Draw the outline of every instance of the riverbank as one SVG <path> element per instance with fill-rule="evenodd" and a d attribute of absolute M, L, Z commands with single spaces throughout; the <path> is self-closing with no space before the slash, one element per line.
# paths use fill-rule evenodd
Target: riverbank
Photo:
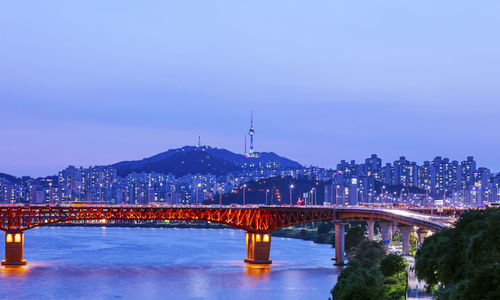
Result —
<path fill-rule="evenodd" d="M 323 244 L 328 244 L 333 245 L 334 239 L 334 232 L 322 233 L 318 233 L 318 230 L 314 229 L 298 228 L 284 228 L 271 233 L 271 236 L 276 237 L 282 237 L 298 239 L 313 241 L 314 243 Z"/>

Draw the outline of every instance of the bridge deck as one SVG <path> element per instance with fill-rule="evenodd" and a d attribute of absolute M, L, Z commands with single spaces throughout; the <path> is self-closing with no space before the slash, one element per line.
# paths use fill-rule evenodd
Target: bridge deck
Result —
<path fill-rule="evenodd" d="M 452 226 L 454 218 L 435 216 L 399 209 L 340 206 L 294 206 L 290 207 L 286 206 L 275 207 L 271 206 L 174 206 L 148 205 L 0 205 L 0 229 L 5 231 L 12 230 L 22 231 L 35 227 L 61 222 L 80 220 L 199 220 L 222 223 L 248 231 L 261 232 L 269 232 L 292 225 L 316 221 L 353 220 L 375 220 L 396 222 L 407 225 L 413 225 L 433 231 Z"/>

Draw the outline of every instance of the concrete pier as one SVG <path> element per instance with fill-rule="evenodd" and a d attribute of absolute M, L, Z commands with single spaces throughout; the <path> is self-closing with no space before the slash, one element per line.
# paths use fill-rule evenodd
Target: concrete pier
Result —
<path fill-rule="evenodd" d="M 403 255 L 407 255 L 409 254 L 410 246 L 410 235 L 413 230 L 413 229 L 411 226 L 399 225 L 399 231 L 401 232 L 402 240 L 402 251 Z"/>
<path fill-rule="evenodd" d="M 375 224 L 374 220 L 368 220 L 367 222 L 368 238 L 370 241 L 374 241 L 374 224 Z"/>
<path fill-rule="evenodd" d="M 335 258 L 336 262 L 335 265 L 341 266 L 345 264 L 345 254 L 344 256 L 345 250 L 345 226 L 347 223 L 336 221 L 334 221 L 335 229 Z"/>
<path fill-rule="evenodd" d="M 382 236 L 382 240 L 384 244 L 385 249 L 388 250 L 390 242 L 391 242 L 392 238 L 392 232 L 391 230 L 393 225 L 392 222 L 379 222 L 379 223 L 381 230 Z"/>
<path fill-rule="evenodd" d="M 1 261 L 1 265 L 25 265 L 27 261 L 23 259 L 24 234 L 23 232 L 19 231 L 7 231 L 5 234 L 5 259 Z"/>
<path fill-rule="evenodd" d="M 267 233 L 257 233 L 247 232 L 245 237 L 246 243 L 247 257 L 244 261 L 248 263 L 255 264 L 270 264 L 273 262 L 269 258 L 270 249 L 271 245 L 271 235 Z"/>

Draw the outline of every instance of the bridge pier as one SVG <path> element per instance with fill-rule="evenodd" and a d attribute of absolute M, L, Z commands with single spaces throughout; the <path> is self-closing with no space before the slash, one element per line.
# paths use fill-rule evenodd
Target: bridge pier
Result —
<path fill-rule="evenodd" d="M 24 232 L 20 231 L 7 231 L 5 234 L 5 259 L 1 261 L 1 265 L 25 265 L 27 261 L 23 259 Z"/>
<path fill-rule="evenodd" d="M 403 255 L 407 255 L 409 254 L 410 246 L 410 236 L 413 229 L 411 226 L 399 225 L 398 227 L 402 237 L 402 251 Z"/>
<path fill-rule="evenodd" d="M 335 229 L 335 257 L 336 263 L 333 265 L 341 266 L 345 264 L 345 255 L 344 257 L 345 249 L 345 226 L 347 223 L 336 221 L 334 221 Z"/>
<path fill-rule="evenodd" d="M 374 224 L 375 224 L 374 220 L 371 219 L 367 221 L 368 238 L 370 241 L 374 241 Z"/>
<path fill-rule="evenodd" d="M 421 245 L 426 237 L 430 235 L 430 231 L 429 230 L 417 229 L 417 232 L 419 245 Z"/>
<path fill-rule="evenodd" d="M 269 258 L 270 249 L 271 245 L 271 235 L 267 233 L 259 233 L 247 232 L 245 237 L 246 243 L 247 259 L 246 257 L 244 261 L 248 263 L 255 264 L 270 264 L 273 262 Z"/>
<path fill-rule="evenodd" d="M 384 246 L 387 252 L 389 245 L 392 239 L 392 231 L 391 233 L 392 226 L 392 222 L 385 222 L 381 221 L 379 223 L 381 230 L 382 236 L 382 240 L 384 244 Z"/>

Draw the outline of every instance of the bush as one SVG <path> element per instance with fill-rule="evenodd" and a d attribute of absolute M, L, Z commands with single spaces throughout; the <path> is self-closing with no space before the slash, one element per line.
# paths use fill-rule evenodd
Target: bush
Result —
<path fill-rule="evenodd" d="M 408 264 L 404 258 L 402 256 L 394 254 L 390 254 L 382 258 L 380 262 L 380 266 L 382 274 L 386 277 L 389 277 L 401 272 L 405 271 Z"/>
<path fill-rule="evenodd" d="M 384 283 L 384 299 L 405 299 L 406 294 L 407 282 L 407 276 L 406 272 L 399 272 L 392 276 L 385 278 Z"/>

